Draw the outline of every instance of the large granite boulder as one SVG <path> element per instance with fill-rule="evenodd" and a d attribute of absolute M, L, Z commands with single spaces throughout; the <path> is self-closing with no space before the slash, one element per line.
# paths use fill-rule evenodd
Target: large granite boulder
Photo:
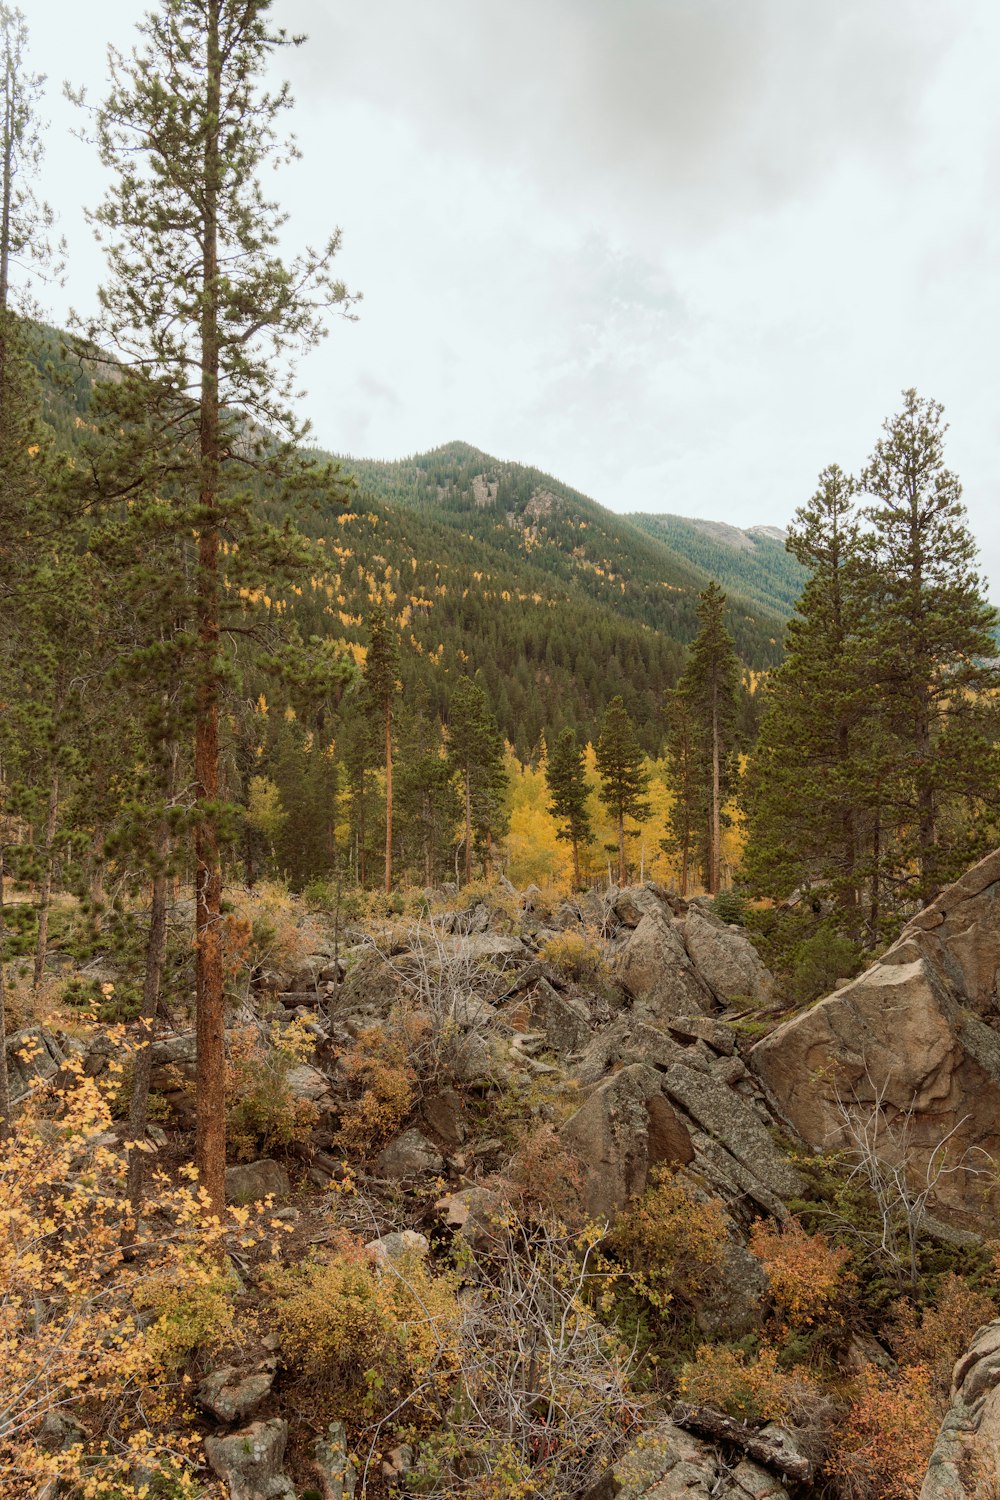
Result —
<path fill-rule="evenodd" d="M 666 1420 L 640 1438 L 587 1496 L 585 1500 L 788 1500 L 788 1492 L 778 1475 L 744 1457 L 725 1457 L 716 1445 L 702 1440 Z"/>
<path fill-rule="evenodd" d="M 727 924 L 696 906 L 692 906 L 683 922 L 684 939 L 687 951 L 700 976 L 721 1002 L 748 1001 L 758 1004 L 766 1003 L 771 997 L 774 987 L 773 979 L 747 935 L 739 926 Z"/>
<path fill-rule="evenodd" d="M 1000 1322 L 994 1322 L 979 1330 L 969 1351 L 957 1362 L 953 1377 L 951 1406 L 943 1421 L 920 1493 L 920 1500 L 976 1500 L 1000 1492 Z"/>
<path fill-rule="evenodd" d="M 681 930 L 667 907 L 660 905 L 644 912 L 613 960 L 613 973 L 633 1000 L 633 1009 L 644 1017 L 661 1022 L 672 1016 L 697 1012 L 710 1012 L 716 1008 L 716 996 L 699 974 L 686 949 Z"/>
<path fill-rule="evenodd" d="M 687 1125 L 662 1095 L 660 1072 L 645 1063 L 635 1063 L 611 1075 L 596 1088 L 562 1128 L 562 1139 L 587 1167 L 582 1195 L 585 1211 L 596 1218 L 612 1217 L 631 1197 L 644 1190 L 651 1167 L 660 1163 L 684 1164 L 693 1160 L 694 1153 Z"/>
<path fill-rule="evenodd" d="M 851 1145 L 851 1119 L 877 1129 L 877 1154 L 891 1167 L 906 1163 L 915 1184 L 944 1163 L 931 1204 L 932 1210 L 968 1227 L 988 1226 L 1000 1205 L 1000 1190 L 990 1165 L 1000 1152 L 1000 1035 L 980 1017 L 996 1014 L 1000 948 L 997 921 L 1000 888 L 999 850 L 978 865 L 910 923 L 881 960 L 855 980 L 774 1031 L 751 1051 L 749 1063 L 785 1118 L 810 1145 L 826 1151 Z"/>

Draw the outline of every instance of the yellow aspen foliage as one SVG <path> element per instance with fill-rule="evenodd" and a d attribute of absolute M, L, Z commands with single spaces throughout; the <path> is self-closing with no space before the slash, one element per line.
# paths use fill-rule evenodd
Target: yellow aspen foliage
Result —
<path fill-rule="evenodd" d="M 45 1485 L 91 1500 L 138 1493 L 132 1478 L 137 1468 L 153 1478 L 145 1481 L 176 1497 L 196 1496 L 200 1438 L 185 1424 L 176 1400 L 178 1370 L 197 1347 L 211 1348 L 230 1327 L 233 1289 L 226 1269 L 225 1246 L 254 1244 L 248 1210 L 232 1209 L 220 1222 L 189 1168 L 179 1186 L 152 1171 L 141 1219 L 134 1222 L 125 1191 L 126 1155 L 114 1137 L 108 1098 L 75 1058 L 64 1065 L 59 1086 L 37 1093 L 16 1119 L 10 1136 L 0 1144 L 0 1493 L 14 1500 L 37 1496 Z M 45 1432 L 61 1421 L 63 1441 L 45 1444 Z"/>

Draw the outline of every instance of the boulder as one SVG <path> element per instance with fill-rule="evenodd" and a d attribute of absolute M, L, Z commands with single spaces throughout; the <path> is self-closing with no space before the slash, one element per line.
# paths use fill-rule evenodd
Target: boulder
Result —
<path fill-rule="evenodd" d="M 939 1177 L 931 1205 L 936 1212 L 973 1227 L 986 1213 L 991 1221 L 1000 1200 L 992 1172 L 982 1172 L 1000 1151 L 1000 1036 L 971 1013 L 950 988 L 941 966 L 922 954 L 904 963 L 893 953 L 807 1012 L 788 1021 L 755 1046 L 747 1059 L 785 1117 L 809 1144 L 820 1150 L 851 1149 L 851 1119 L 877 1127 L 877 1153 L 890 1166 L 907 1165 L 914 1181 L 925 1181 L 946 1140 L 948 1171 Z"/>
<path fill-rule="evenodd" d="M 64 1061 L 64 1052 L 55 1038 L 38 1026 L 23 1028 L 7 1037 L 5 1046 L 11 1099 L 16 1101 L 55 1075 Z"/>
<path fill-rule="evenodd" d="M 295 1492 L 290 1480 L 282 1471 L 289 1426 L 284 1419 L 272 1418 L 265 1421 L 258 1421 L 227 1435 L 206 1437 L 204 1445 L 207 1459 L 212 1470 L 228 1488 L 230 1500 L 295 1500 Z"/>
<path fill-rule="evenodd" d="M 272 1197 L 277 1201 L 287 1198 L 291 1190 L 287 1170 L 279 1163 L 271 1159 L 262 1159 L 257 1161 L 227 1168 L 225 1176 L 227 1200 L 233 1203 L 243 1205 Z"/>
<path fill-rule="evenodd" d="M 687 951 L 700 976 L 708 985 L 718 999 L 724 1003 L 740 1000 L 765 1003 L 772 997 L 774 981 L 746 934 L 740 927 L 723 923 L 713 915 L 693 906 L 686 915 L 683 924 L 684 940 Z"/>
<path fill-rule="evenodd" d="M 429 1253 L 429 1242 L 426 1236 L 411 1230 L 404 1230 L 389 1233 L 367 1243 L 364 1248 L 367 1255 L 375 1263 L 386 1264 L 412 1257 L 425 1258 Z"/>
<path fill-rule="evenodd" d="M 530 1026 L 543 1032 L 552 1051 L 562 1056 L 578 1050 L 591 1036 L 591 1024 L 589 1012 L 582 1002 L 560 994 L 547 979 L 542 978 L 535 986 L 530 996 L 529 1007 Z"/>
<path fill-rule="evenodd" d="M 346 1429 L 341 1421 L 330 1424 L 326 1437 L 318 1439 L 313 1446 L 314 1466 L 320 1480 L 323 1500 L 353 1500 L 356 1492 L 357 1476 L 355 1468 L 350 1461 Z"/>
<path fill-rule="evenodd" d="M 251 1370 L 240 1370 L 233 1366 L 226 1366 L 213 1371 L 202 1380 L 196 1392 L 196 1402 L 201 1409 L 226 1424 L 245 1420 L 256 1405 L 270 1393 L 275 1377 L 276 1359 L 272 1358 Z"/>
<path fill-rule="evenodd" d="M 953 1376 L 951 1405 L 943 1420 L 920 1492 L 920 1500 L 977 1500 L 1000 1490 L 1000 1322 L 994 1322 L 979 1330 L 970 1349 L 956 1364 Z"/>
<path fill-rule="evenodd" d="M 614 958 L 613 971 L 615 976 L 633 998 L 635 1010 L 642 1016 L 660 1022 L 674 1015 L 711 1011 L 716 1008 L 715 996 L 696 971 L 685 947 L 680 929 L 665 908 L 644 914 Z"/>
<path fill-rule="evenodd" d="M 766 1500 L 788 1500 L 788 1491 L 776 1474 L 745 1458 L 734 1462 L 723 1457 L 716 1445 L 704 1441 L 668 1421 L 662 1421 L 645 1434 L 622 1456 L 599 1484 L 588 1493 L 586 1500 Z"/>
<path fill-rule="evenodd" d="M 424 1101 L 421 1111 L 422 1122 L 449 1149 L 453 1150 L 459 1148 L 465 1140 L 468 1132 L 465 1104 L 461 1096 L 452 1088 L 444 1087 Z"/>
<path fill-rule="evenodd" d="M 439 1173 L 444 1170 L 445 1162 L 435 1146 L 422 1132 L 412 1127 L 392 1141 L 378 1156 L 375 1163 L 375 1171 L 383 1178 L 399 1182 L 431 1173 Z"/>
<path fill-rule="evenodd" d="M 623 1068 L 600 1084 L 561 1128 L 562 1141 L 583 1161 L 587 1169 L 581 1198 L 587 1214 L 597 1218 L 609 1218 L 646 1185 L 650 1168 L 662 1162 L 682 1164 L 693 1159 L 693 1149 L 686 1123 L 662 1095 L 660 1072 L 646 1064 L 639 1063 Z"/>
<path fill-rule="evenodd" d="M 332 1102 L 332 1095 L 327 1077 L 318 1069 L 308 1064 L 302 1063 L 291 1067 L 285 1076 L 285 1080 L 292 1094 L 297 1098 L 321 1108 L 328 1107 Z"/>

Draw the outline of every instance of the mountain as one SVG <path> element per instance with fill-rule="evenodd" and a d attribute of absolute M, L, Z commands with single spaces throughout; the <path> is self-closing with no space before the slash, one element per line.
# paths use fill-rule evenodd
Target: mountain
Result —
<path fill-rule="evenodd" d="M 628 517 L 644 533 L 660 540 L 692 564 L 710 574 L 729 592 L 743 596 L 764 611 L 786 618 L 792 614 L 808 576 L 807 572 L 785 548 L 785 532 L 776 527 L 757 526 L 744 530 L 728 523 L 664 514 L 636 514 Z"/>
<path fill-rule="evenodd" d="M 347 507 L 335 496 L 294 518 L 325 550 L 329 571 L 280 605 L 297 619 L 305 635 L 333 637 L 360 648 L 373 596 L 388 593 L 404 644 L 402 672 L 407 698 L 419 694 L 431 712 L 443 712 L 458 675 L 479 670 L 504 732 L 523 757 L 535 751 L 541 737 L 569 723 L 592 738 L 609 698 L 621 692 L 646 749 L 655 753 L 662 743 L 662 700 L 684 666 L 685 648 L 697 632 L 697 599 L 712 574 L 667 541 L 536 469 L 496 458 L 457 441 L 398 462 L 338 458 L 357 486 Z M 46 414 L 61 445 L 72 450 L 87 427 L 91 385 L 86 362 L 63 358 L 59 333 L 40 329 L 38 358 Z M 766 608 L 732 588 L 728 622 L 743 662 L 758 672 L 780 661 L 786 609 Z M 280 499 L 262 492 L 259 503 L 273 520 L 287 514 Z"/>

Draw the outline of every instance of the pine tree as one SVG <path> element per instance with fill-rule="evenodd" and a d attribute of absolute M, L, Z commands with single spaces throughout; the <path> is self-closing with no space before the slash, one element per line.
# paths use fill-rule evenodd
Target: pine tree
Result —
<path fill-rule="evenodd" d="M 695 753 L 695 779 L 701 781 L 705 814 L 704 857 L 705 884 L 710 894 L 717 894 L 721 884 L 721 837 L 725 802 L 734 789 L 738 770 L 736 755 L 740 667 L 733 640 L 725 625 L 726 596 L 714 581 L 699 596 L 698 616 L 701 628 L 691 648 L 689 658 L 677 687 L 678 698 L 683 700 L 684 710 L 674 716 L 675 727 L 683 727 L 684 735 L 690 735 Z M 677 822 L 671 821 L 676 840 L 691 819 L 691 804 L 679 806 Z M 678 755 L 676 746 L 670 758 L 677 765 Z"/>
<path fill-rule="evenodd" d="M 583 750 L 572 727 L 566 727 L 558 736 L 546 766 L 546 778 L 551 798 L 550 811 L 564 826 L 559 829 L 557 838 L 570 841 L 573 855 L 574 889 L 581 889 L 579 847 L 592 841 L 593 833 L 587 806 L 590 790 L 586 779 Z"/>
<path fill-rule="evenodd" d="M 650 805 L 644 798 L 650 780 L 634 726 L 626 711 L 622 697 L 616 695 L 608 705 L 603 716 L 596 752 L 597 766 L 601 779 L 600 798 L 616 820 L 618 853 L 618 884 L 624 886 L 627 880 L 624 821 L 626 817 L 641 821 L 649 816 Z"/>
<path fill-rule="evenodd" d="M 993 696 L 1000 683 L 1000 673 L 985 660 L 995 655 L 995 611 L 986 603 L 975 567 L 976 545 L 966 523 L 960 481 L 945 465 L 943 406 L 905 390 L 903 410 L 887 420 L 860 482 L 870 501 L 863 513 L 870 527 L 864 541 L 866 559 L 878 586 L 877 605 L 873 605 L 870 644 L 871 670 L 878 687 L 881 719 L 892 742 L 896 773 L 890 817 L 894 825 L 906 830 L 894 853 L 897 879 L 916 864 L 915 892 L 926 903 L 970 856 L 984 852 L 971 827 L 967 838 L 956 838 L 942 825 L 943 814 L 958 798 L 971 807 L 994 795 L 998 766 Z"/>
<path fill-rule="evenodd" d="M 196 818 L 197 1160 L 203 1183 L 216 1205 L 224 1200 L 224 1017 L 220 835 L 220 708 L 224 684 L 223 623 L 229 600 L 291 547 L 259 526 L 248 546 L 247 503 L 236 487 L 247 471 L 278 478 L 287 468 L 299 430 L 289 410 L 290 383 L 276 375 L 291 344 L 319 336 L 321 309 L 346 300 L 346 291 L 328 272 L 338 239 L 289 268 L 274 251 L 281 214 L 261 190 L 260 173 L 286 159 L 275 140 L 274 123 L 289 101 L 286 88 L 269 93 L 262 81 L 273 54 L 286 40 L 268 27 L 269 0 L 164 0 L 139 26 L 140 44 L 129 56 L 110 51 L 111 89 L 96 117 L 100 157 L 114 179 L 96 220 L 106 237 L 111 280 L 102 291 L 102 317 L 90 333 L 124 361 L 126 378 L 118 384 L 120 495 L 161 496 L 176 534 L 196 532 L 193 622 Z"/>
<path fill-rule="evenodd" d="M 384 886 L 387 895 L 392 890 L 393 808 L 393 701 L 400 690 L 399 674 L 400 666 L 398 637 L 383 608 L 380 604 L 372 611 L 369 622 L 370 642 L 364 666 L 364 684 L 367 707 L 382 741 L 385 776 L 385 841 Z"/>
<path fill-rule="evenodd" d="M 448 764 L 461 783 L 464 815 L 464 869 L 466 882 L 471 881 L 473 853 L 476 843 L 486 852 L 507 825 L 504 805 L 506 783 L 500 735 L 482 686 L 469 677 L 459 679 L 449 705 L 448 724 Z"/>
<path fill-rule="evenodd" d="M 679 893 L 684 898 L 688 894 L 694 850 L 706 825 L 707 815 L 704 779 L 700 770 L 698 748 L 699 736 L 691 702 L 687 696 L 675 690 L 669 694 L 666 706 L 666 782 L 673 795 L 668 818 L 668 835 L 662 842 L 663 851 L 669 855 L 679 855 L 681 866 Z"/>
<path fill-rule="evenodd" d="M 745 801 L 748 815 L 748 839 L 742 867 L 754 890 L 777 898 L 789 895 L 795 888 L 820 887 L 835 904 L 852 936 L 858 934 L 862 885 L 878 876 L 872 869 L 872 832 L 878 825 L 877 806 L 889 767 L 878 760 L 879 740 L 871 719 L 874 691 L 861 644 L 872 606 L 872 580 L 861 563 L 855 503 L 856 483 L 835 464 L 821 472 L 816 493 L 797 513 L 787 541 L 788 550 L 811 572 L 788 629 L 786 660 L 767 682 L 761 732 L 748 764 Z"/>

